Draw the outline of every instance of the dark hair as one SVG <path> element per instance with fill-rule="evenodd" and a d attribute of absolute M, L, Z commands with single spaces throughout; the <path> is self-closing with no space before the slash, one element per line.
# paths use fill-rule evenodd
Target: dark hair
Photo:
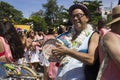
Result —
<path fill-rule="evenodd" d="M 60 26 L 57 31 L 59 33 L 57 34 L 62 34 L 63 32 L 63 30 Z"/>
<path fill-rule="evenodd" d="M 104 18 L 102 18 L 98 20 L 98 30 L 102 29 L 101 28 L 105 27 L 106 23 L 106 19 Z"/>
<path fill-rule="evenodd" d="M 88 17 L 90 21 L 90 16 L 91 18 L 90 13 L 88 9 L 85 5 L 81 4 L 75 4 L 71 6 L 68 11 L 70 16 L 71 14 L 72 16 L 72 11 L 75 9 L 80 9 L 85 13 L 86 17 Z"/>
<path fill-rule="evenodd" d="M 54 28 L 50 28 L 52 27 L 48 28 L 48 34 L 54 34 L 55 32 L 54 33 Z"/>
<path fill-rule="evenodd" d="M 16 60 L 22 57 L 23 57 L 24 51 L 24 49 L 22 43 L 18 34 L 12 23 L 8 21 L 4 22 L 5 21 L 0 21 L 0 36 L 4 37 L 8 42 L 8 43 L 10 46 L 10 47 L 12 54 L 14 60 Z"/>

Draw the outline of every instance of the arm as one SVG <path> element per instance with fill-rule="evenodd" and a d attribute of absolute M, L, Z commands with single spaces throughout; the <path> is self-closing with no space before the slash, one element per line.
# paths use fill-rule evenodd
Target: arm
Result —
<path fill-rule="evenodd" d="M 4 51 L 5 51 L 3 42 L 0 38 L 0 62 L 9 62 L 6 58 L 5 53 L 4 55 Z"/>
<path fill-rule="evenodd" d="M 30 38 L 26 39 L 25 44 L 26 48 L 29 50 L 32 45 L 32 41 L 31 41 L 28 39 Z"/>
<path fill-rule="evenodd" d="M 2 40 L 0 38 L 0 53 L 4 52 L 4 46 Z"/>
<path fill-rule="evenodd" d="M 53 52 L 59 54 L 59 55 L 63 55 L 66 54 L 75 58 L 81 61 L 86 64 L 93 64 L 96 57 L 95 58 L 95 53 L 98 45 L 99 37 L 98 33 L 94 33 L 92 37 L 91 38 L 89 46 L 88 53 L 84 53 L 72 50 L 73 49 L 66 48 L 66 47 L 59 44 L 57 47 L 57 49 L 53 49 Z M 54 50 L 55 50 L 55 51 L 54 52 Z"/>
<path fill-rule="evenodd" d="M 113 60 L 113 62 L 114 60 L 116 64 L 120 67 L 120 38 L 118 37 L 114 34 L 110 32 L 109 33 L 105 35 L 103 39 L 104 43 L 105 46 L 107 50 L 106 50 L 110 56 Z"/>
<path fill-rule="evenodd" d="M 99 35 L 96 33 L 95 32 L 91 38 L 89 46 L 88 53 L 84 53 L 75 51 L 70 51 L 69 55 L 70 55 L 79 60 L 86 64 L 93 64 L 96 58 L 95 52 L 96 52 L 98 44 L 99 39 Z"/>

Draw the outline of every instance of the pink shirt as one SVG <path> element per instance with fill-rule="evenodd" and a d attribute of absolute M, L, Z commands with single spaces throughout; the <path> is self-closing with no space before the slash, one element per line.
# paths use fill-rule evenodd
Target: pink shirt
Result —
<path fill-rule="evenodd" d="M 120 69 L 114 61 L 110 58 L 110 60 L 107 67 L 103 73 L 101 80 L 120 80 Z M 101 49 L 102 49 L 100 45 L 99 47 L 99 51 L 100 63 L 102 63 L 104 57 L 103 53 L 104 54 Z M 109 31 L 104 29 L 103 34 L 103 36 Z M 119 37 L 120 37 L 120 36 L 119 35 Z"/>
<path fill-rule="evenodd" d="M 0 37 L 1 41 L 2 40 L 5 50 L 5 52 L 4 53 L 9 62 L 13 62 L 13 59 L 10 47 L 8 43 L 7 44 L 7 40 L 6 42 L 3 37 Z"/>

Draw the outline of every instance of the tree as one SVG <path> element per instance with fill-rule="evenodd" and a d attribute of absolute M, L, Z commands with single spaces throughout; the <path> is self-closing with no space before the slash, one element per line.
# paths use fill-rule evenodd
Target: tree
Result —
<path fill-rule="evenodd" d="M 22 17 L 23 18 L 22 12 L 14 8 L 14 7 L 9 4 L 5 2 L 1 1 L 0 4 L 0 19 L 6 18 L 5 19 L 13 21 L 17 23 L 19 23 L 19 21 Z"/>
<path fill-rule="evenodd" d="M 45 14 L 45 19 L 48 24 L 48 25 L 53 26 L 55 24 L 53 24 L 55 19 L 56 20 L 57 20 L 58 8 L 59 8 L 57 4 L 56 0 L 47 0 L 49 1 L 45 4 L 43 4 L 44 9 L 45 7 L 45 12 L 46 16 Z"/>
<path fill-rule="evenodd" d="M 45 17 L 45 12 L 42 10 L 37 11 L 39 12 L 35 12 L 30 15 L 33 16 L 39 16 L 43 18 Z"/>
<path fill-rule="evenodd" d="M 41 17 L 37 15 L 34 15 L 30 17 L 30 21 L 31 19 L 33 23 L 33 29 L 36 31 L 40 31 L 38 30 L 42 31 L 46 32 L 46 31 L 48 28 L 46 23 L 43 17 L 42 19 Z"/>
<path fill-rule="evenodd" d="M 91 16 L 91 22 L 89 23 L 93 24 L 94 29 L 97 25 L 98 21 L 98 20 L 102 18 L 101 13 L 100 5 L 101 7 L 102 5 L 102 1 L 95 0 L 93 1 L 86 1 L 80 2 L 83 4 L 87 6 L 90 12 Z"/>
<path fill-rule="evenodd" d="M 30 19 L 32 19 L 34 27 L 33 25 L 33 29 L 38 31 L 39 30 L 45 31 L 46 33 L 46 31 L 48 28 L 47 29 L 47 24 L 45 20 L 45 12 L 42 10 L 37 11 L 39 12 L 35 12 L 31 14 Z"/>
<path fill-rule="evenodd" d="M 59 25 L 64 24 L 62 25 L 66 25 L 67 22 L 69 18 L 68 11 L 69 10 L 63 7 L 65 6 L 61 5 L 58 10 L 59 11 L 58 16 L 59 21 Z M 65 20 L 67 21 L 64 21 Z"/>

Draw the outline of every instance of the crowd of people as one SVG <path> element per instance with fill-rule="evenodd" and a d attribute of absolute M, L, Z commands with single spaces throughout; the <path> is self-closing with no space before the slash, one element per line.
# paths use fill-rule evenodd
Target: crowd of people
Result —
<path fill-rule="evenodd" d="M 57 28 L 60 30 L 58 31 L 50 26 L 46 35 L 43 31 L 37 31 L 31 30 L 30 32 L 26 32 L 22 31 L 17 32 L 13 25 L 8 21 L 1 21 L 0 24 L 0 62 L 12 63 L 23 64 L 28 64 L 30 68 L 31 68 L 37 73 L 38 69 L 43 67 L 44 69 L 43 74 L 44 72 L 44 80 L 114 80 L 119 80 L 120 78 L 119 74 L 120 72 L 120 51 L 119 47 L 120 43 L 120 5 L 118 5 L 112 9 L 112 20 L 110 23 L 106 24 L 107 23 L 105 19 L 102 19 L 98 21 L 98 23 L 97 30 L 93 29 L 93 25 L 88 22 L 91 20 L 91 16 L 89 10 L 85 5 L 81 4 L 75 4 L 71 6 L 70 6 L 69 10 L 68 10 L 70 18 L 71 23 L 72 23 L 71 27 L 67 28 L 63 25 L 59 25 L 61 26 Z M 41 57 L 42 51 L 42 46 L 48 39 L 57 39 L 61 40 L 64 44 L 58 43 L 56 43 L 56 47 L 52 49 L 52 52 L 53 56 L 64 56 L 63 60 L 59 62 L 51 62 L 43 57 Z"/>

